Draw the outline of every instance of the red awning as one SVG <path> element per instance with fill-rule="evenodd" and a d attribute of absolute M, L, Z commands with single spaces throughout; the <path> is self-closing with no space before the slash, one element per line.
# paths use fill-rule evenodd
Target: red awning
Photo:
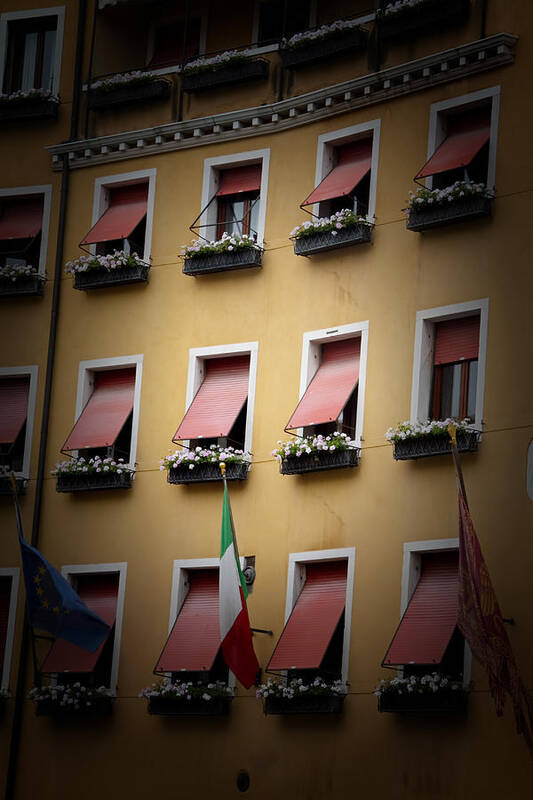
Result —
<path fill-rule="evenodd" d="M 304 206 L 340 197 L 351 194 L 356 187 L 371 169 L 372 151 L 372 139 L 366 139 L 349 143 L 336 148 L 337 158 L 337 164 L 311 193 L 300 206 Z"/>
<path fill-rule="evenodd" d="M 110 191 L 109 206 L 80 244 L 90 244 L 123 239 L 128 237 L 145 216 L 147 212 L 148 184 L 144 183 L 119 187 Z"/>
<path fill-rule="evenodd" d="M 420 579 L 382 664 L 392 666 L 413 664 L 426 665 L 435 665 L 441 662 L 457 624 L 458 600 L 458 553 L 456 551 L 423 555 Z"/>
<path fill-rule="evenodd" d="M 46 658 L 42 668 L 43 673 L 57 673 L 61 672 L 88 673 L 93 671 L 107 641 L 114 633 L 119 582 L 119 575 L 115 573 L 105 574 L 94 573 L 78 577 L 76 590 L 80 598 L 90 610 L 99 615 L 104 621 L 110 625 L 110 630 L 105 640 L 95 652 L 90 652 L 63 639 L 57 638 L 54 642 Z"/>
<path fill-rule="evenodd" d="M 480 317 L 478 315 L 444 321 L 435 323 L 434 365 L 454 363 L 461 360 L 478 359 L 480 324 Z"/>
<path fill-rule="evenodd" d="M 188 439 L 227 437 L 247 399 L 248 394 L 250 355 L 246 354 L 216 359 L 205 360 L 205 377 L 175 435 L 172 441 Z"/>
<path fill-rule="evenodd" d="M 0 241 L 15 239 L 21 239 L 34 238 L 42 229 L 43 201 L 42 199 L 25 199 L 19 200 L 12 199 L 7 202 L 1 207 L 0 216 Z"/>
<path fill-rule="evenodd" d="M 259 191 L 261 184 L 261 164 L 253 164 L 220 171 L 220 182 L 218 191 L 216 193 L 217 196 L 224 196 L 237 194 L 247 192 Z"/>
<path fill-rule="evenodd" d="M 26 420 L 27 414 L 30 379 L 29 376 L 14 377 L 0 378 L 0 444 L 14 444 Z"/>
<path fill-rule="evenodd" d="M 360 337 L 338 341 L 334 341 L 322 344 L 322 356 L 320 365 L 287 425 L 285 430 L 291 430 L 301 427 L 320 424 L 337 420 L 347 402 L 359 379 L 360 356 Z"/>
<path fill-rule="evenodd" d="M 62 452 L 90 448 L 104 447 L 113 445 L 133 409 L 136 372 L 135 368 L 127 368 L 96 373 L 94 389 L 86 405 L 75 424 L 70 434 L 62 448 Z"/>
<path fill-rule="evenodd" d="M 306 578 L 305 583 L 268 665 L 266 670 L 305 669 L 319 668 L 345 607 L 347 576 L 347 561 L 336 561 L 334 562 L 312 563 L 306 565 Z"/>
<path fill-rule="evenodd" d="M 470 112 L 450 119 L 447 136 L 428 161 L 415 177 L 415 179 L 426 177 L 458 168 L 468 166 L 481 149 L 490 140 L 490 110 L 484 109 L 480 111 Z"/>
<path fill-rule="evenodd" d="M 0 576 L 0 668 L 3 664 L 7 640 L 7 635 L 12 585 L 12 580 L 11 576 Z"/>
<path fill-rule="evenodd" d="M 198 671 L 209 671 L 213 665 L 221 643 L 219 620 L 219 576 L 218 569 L 202 569 L 189 571 L 189 591 L 172 629 L 155 669 L 156 672 Z"/>

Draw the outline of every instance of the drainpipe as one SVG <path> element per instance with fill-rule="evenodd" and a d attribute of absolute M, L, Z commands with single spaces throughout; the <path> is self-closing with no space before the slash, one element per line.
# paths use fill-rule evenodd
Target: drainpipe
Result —
<path fill-rule="evenodd" d="M 60 298 L 60 285 L 62 271 L 69 182 L 68 154 L 64 154 L 63 159 L 60 195 L 60 203 L 51 313 L 44 394 L 33 517 L 31 541 L 32 546 L 38 547 L 39 538 L 48 433 Z M 16 687 L 4 800 L 14 800 L 18 764 L 19 762 L 25 687 L 25 681 L 31 637 L 28 615 L 25 610 Z M 87 0 L 80 0 L 78 12 L 77 46 L 74 73 L 70 134 L 70 141 L 76 140 L 77 136 L 79 117 L 81 82 L 85 29 L 85 21 L 87 10 Z"/>
<path fill-rule="evenodd" d="M 96 29 L 96 22 L 98 6 L 98 0 L 94 0 L 94 7 L 92 25 L 88 72 L 87 83 L 86 101 L 84 117 L 84 138 L 88 139 L 89 115 L 89 106 L 90 86 L 92 82 Z M 86 4 L 86 0 L 80 0 L 81 3 Z M 80 60 L 80 67 L 81 65 L 81 58 Z M 80 94 L 81 92 L 81 85 L 80 87 Z"/>

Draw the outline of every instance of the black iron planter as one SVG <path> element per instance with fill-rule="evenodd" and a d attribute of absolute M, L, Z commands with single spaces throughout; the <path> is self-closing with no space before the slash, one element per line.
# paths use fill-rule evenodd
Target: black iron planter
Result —
<path fill-rule="evenodd" d="M 230 712 L 232 697 L 228 695 L 227 697 L 213 697 L 208 701 L 198 698 L 193 698 L 189 700 L 181 698 L 157 697 L 150 697 L 148 704 L 148 713 L 152 715 L 165 716 L 227 716 Z"/>
<path fill-rule="evenodd" d="M 334 232 L 325 232 L 307 235 L 295 239 L 294 244 L 294 253 L 297 255 L 308 256 L 364 243 L 368 243 L 371 241 L 373 226 L 362 222 Z"/>
<path fill-rule="evenodd" d="M 367 42 L 367 32 L 359 27 L 351 30 L 337 32 L 320 40 L 316 40 L 294 47 L 280 49 L 280 58 L 284 68 L 295 68 L 311 64 L 353 51 L 365 49 Z"/>
<path fill-rule="evenodd" d="M 479 195 L 470 197 L 457 199 L 444 205 L 427 206 L 413 209 L 409 214 L 407 225 L 408 230 L 419 232 L 456 223 L 491 215 L 493 198 Z"/>
<path fill-rule="evenodd" d="M 220 467 L 218 463 L 200 463 L 192 469 L 186 464 L 175 467 L 168 470 L 167 479 L 168 483 L 173 484 L 188 484 L 221 481 L 222 477 Z M 250 466 L 250 462 L 226 462 L 226 479 L 243 481 L 247 479 Z"/>
<path fill-rule="evenodd" d="M 440 455 L 451 454 L 451 441 L 447 432 L 442 435 L 434 435 L 430 434 L 398 441 L 394 443 L 394 451 L 393 455 L 395 460 L 406 460 L 423 458 Z M 480 437 L 480 432 L 474 431 L 465 433 L 457 432 L 457 447 L 459 452 L 473 452 L 477 451 Z"/>
<path fill-rule="evenodd" d="M 0 478 L 0 496 L 4 496 L 8 495 L 12 497 L 13 491 L 10 477 L 2 475 Z M 27 481 L 23 478 L 16 478 L 16 491 L 18 496 L 26 494 L 26 489 Z"/>
<path fill-rule="evenodd" d="M 186 257 L 184 263 L 183 274 L 193 276 L 210 274 L 219 272 L 252 268 L 262 268 L 262 262 L 263 250 L 259 248 L 246 247 L 231 251 Z"/>
<path fill-rule="evenodd" d="M 360 448 L 351 448 L 346 450 L 326 451 L 321 451 L 311 454 L 306 454 L 301 456 L 291 455 L 283 458 L 280 464 L 280 473 L 286 475 L 303 474 L 320 471 L 345 468 L 358 466 L 360 455 Z"/>
<path fill-rule="evenodd" d="M 28 99 L 0 103 L 0 122 L 5 121 L 21 121 L 33 119 L 56 119 L 58 115 L 59 101 L 54 98 L 26 98 Z"/>
<path fill-rule="evenodd" d="M 254 59 L 226 65 L 217 68 L 191 74 L 182 74 L 182 89 L 186 92 L 195 92 L 247 81 L 264 79 L 268 78 L 269 62 L 263 59 Z"/>
<path fill-rule="evenodd" d="M 110 90 L 96 89 L 89 89 L 87 102 L 90 110 L 100 111 L 111 110 L 120 105 L 127 105 L 145 103 L 168 98 L 170 94 L 171 86 L 170 82 L 164 79 L 157 79 L 149 82 L 118 86 Z"/>
<path fill-rule="evenodd" d="M 83 290 L 87 290 L 112 287 L 120 285 L 126 285 L 136 283 L 147 283 L 148 281 L 150 267 L 146 264 L 137 264 L 133 266 L 122 267 L 114 270 L 100 269 L 92 269 L 85 272 L 76 272 L 74 276 L 74 289 Z"/>
<path fill-rule="evenodd" d="M 36 716 L 47 716 L 62 719 L 68 719 L 72 720 L 96 717 L 106 717 L 111 715 L 113 710 L 113 697 L 107 697 L 92 701 L 90 706 L 82 706 L 75 708 L 74 704 L 69 704 L 62 706 L 57 701 L 47 700 L 41 700 L 37 701 L 35 710 Z"/>
<path fill-rule="evenodd" d="M 100 472 L 80 473 L 63 473 L 57 475 L 57 480 L 56 491 L 62 493 L 70 493 L 112 489 L 131 489 L 133 480 L 133 473 L 128 471 L 119 472 Z"/>
<path fill-rule="evenodd" d="M 284 715 L 307 714 L 339 714 L 343 711 L 344 694 L 338 695 L 315 695 L 306 693 L 290 698 L 270 695 L 265 698 L 264 703 L 264 711 L 265 715 Z"/>
<path fill-rule="evenodd" d="M 394 713 L 431 716 L 438 715 L 465 715 L 467 710 L 468 692 L 461 690 L 448 691 L 450 692 L 420 693 L 404 693 L 400 695 L 393 693 L 383 693 L 378 699 L 378 711 L 384 713 Z"/>
<path fill-rule="evenodd" d="M 38 275 L 18 276 L 15 281 L 4 278 L 0 278 L 0 297 L 40 296 L 43 295 L 45 282 L 44 277 Z"/>
<path fill-rule="evenodd" d="M 393 14 L 386 15 L 380 14 L 378 18 L 378 29 L 381 39 L 410 36 L 427 29 L 436 29 L 443 26 L 460 23 L 468 17 L 470 6 L 470 0 L 432 0 L 426 0 L 426 2 L 410 7 L 405 8 Z"/>

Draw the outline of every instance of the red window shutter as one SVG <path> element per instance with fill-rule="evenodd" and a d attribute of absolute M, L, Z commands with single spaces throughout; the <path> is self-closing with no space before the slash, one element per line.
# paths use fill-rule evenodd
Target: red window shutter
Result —
<path fill-rule="evenodd" d="M 434 365 L 454 363 L 461 360 L 478 359 L 480 324 L 480 316 L 474 316 L 458 318 L 435 323 Z"/>
<path fill-rule="evenodd" d="M 483 109 L 462 114 L 449 121 L 448 132 L 447 136 L 415 178 L 416 179 L 437 174 L 458 168 L 468 166 L 490 138 L 490 109 Z"/>
<path fill-rule="evenodd" d="M 189 591 L 172 629 L 155 669 L 156 672 L 198 671 L 209 671 L 213 665 L 221 644 L 219 620 L 219 576 L 218 569 L 200 569 L 189 572 Z"/>
<path fill-rule="evenodd" d="M 101 372 L 96 374 L 94 389 L 86 405 L 75 424 L 70 434 L 62 448 L 62 452 L 90 448 L 104 447 L 113 445 L 133 409 L 136 372 L 136 368 L 129 368 Z"/>
<path fill-rule="evenodd" d="M 283 631 L 266 670 L 305 669 L 319 668 L 345 607 L 347 576 L 347 561 L 334 562 L 312 563 L 306 565 L 306 578 L 304 586 Z"/>
<path fill-rule="evenodd" d="M 304 206 L 323 201 L 333 199 L 351 194 L 356 187 L 368 173 L 371 169 L 372 151 L 372 139 L 366 139 L 340 146 L 336 148 L 337 158 L 337 164 L 311 193 L 301 205 Z"/>
<path fill-rule="evenodd" d="M 216 359 L 205 360 L 205 377 L 177 431 L 172 440 L 224 437 L 228 435 L 247 399 L 248 394 L 250 355 L 246 354 Z"/>
<path fill-rule="evenodd" d="M 110 190 L 109 206 L 80 244 L 90 244 L 116 240 L 127 238 L 141 221 L 147 213 L 148 183 L 118 187 Z"/>
<path fill-rule="evenodd" d="M 285 430 L 290 430 L 311 425 L 318 425 L 338 419 L 359 379 L 361 338 L 354 338 L 340 341 L 335 341 L 323 344 L 321 363 L 287 425 Z"/>
<path fill-rule="evenodd" d="M 7 642 L 7 635 L 12 585 L 12 578 L 9 576 L 0 576 L 0 675 L 1 677 L 4 661 L 5 653 Z"/>
<path fill-rule="evenodd" d="M 420 579 L 382 664 L 391 666 L 412 664 L 425 665 L 435 665 L 441 662 L 456 627 L 458 607 L 458 552 L 445 552 L 423 555 Z"/>
<path fill-rule="evenodd" d="M 43 199 L 35 199 L 11 200 L 3 206 L 0 216 L 0 241 L 33 238 L 40 232 L 42 227 L 43 205 Z"/>
<path fill-rule="evenodd" d="M 0 444 L 13 444 L 17 438 L 26 420 L 27 415 L 30 380 L 29 376 L 15 377 L 0 378 Z"/>
<path fill-rule="evenodd" d="M 67 672 L 82 673 L 89 673 L 93 671 L 99 659 L 107 640 L 113 635 L 116 616 L 119 581 L 119 573 L 101 574 L 95 573 L 79 576 L 77 584 L 77 592 L 80 598 L 90 610 L 99 615 L 104 621 L 110 625 L 110 630 L 106 639 L 95 652 L 91 653 L 65 640 L 57 638 L 54 642 L 46 658 L 42 668 L 43 673 Z"/>
<path fill-rule="evenodd" d="M 219 188 L 216 193 L 217 197 L 233 195 L 245 192 L 259 191 L 261 184 L 261 164 L 253 164 L 220 171 L 220 179 Z"/>

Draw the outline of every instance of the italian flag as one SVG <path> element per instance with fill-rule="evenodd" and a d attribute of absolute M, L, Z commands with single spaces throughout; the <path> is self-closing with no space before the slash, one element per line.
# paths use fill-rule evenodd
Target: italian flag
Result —
<path fill-rule="evenodd" d="M 251 632 L 246 603 L 247 591 L 245 581 L 240 567 L 226 482 L 224 479 L 219 586 L 219 610 L 222 653 L 226 664 L 245 688 L 250 688 L 255 680 L 259 669 L 259 665 L 253 648 Z"/>

